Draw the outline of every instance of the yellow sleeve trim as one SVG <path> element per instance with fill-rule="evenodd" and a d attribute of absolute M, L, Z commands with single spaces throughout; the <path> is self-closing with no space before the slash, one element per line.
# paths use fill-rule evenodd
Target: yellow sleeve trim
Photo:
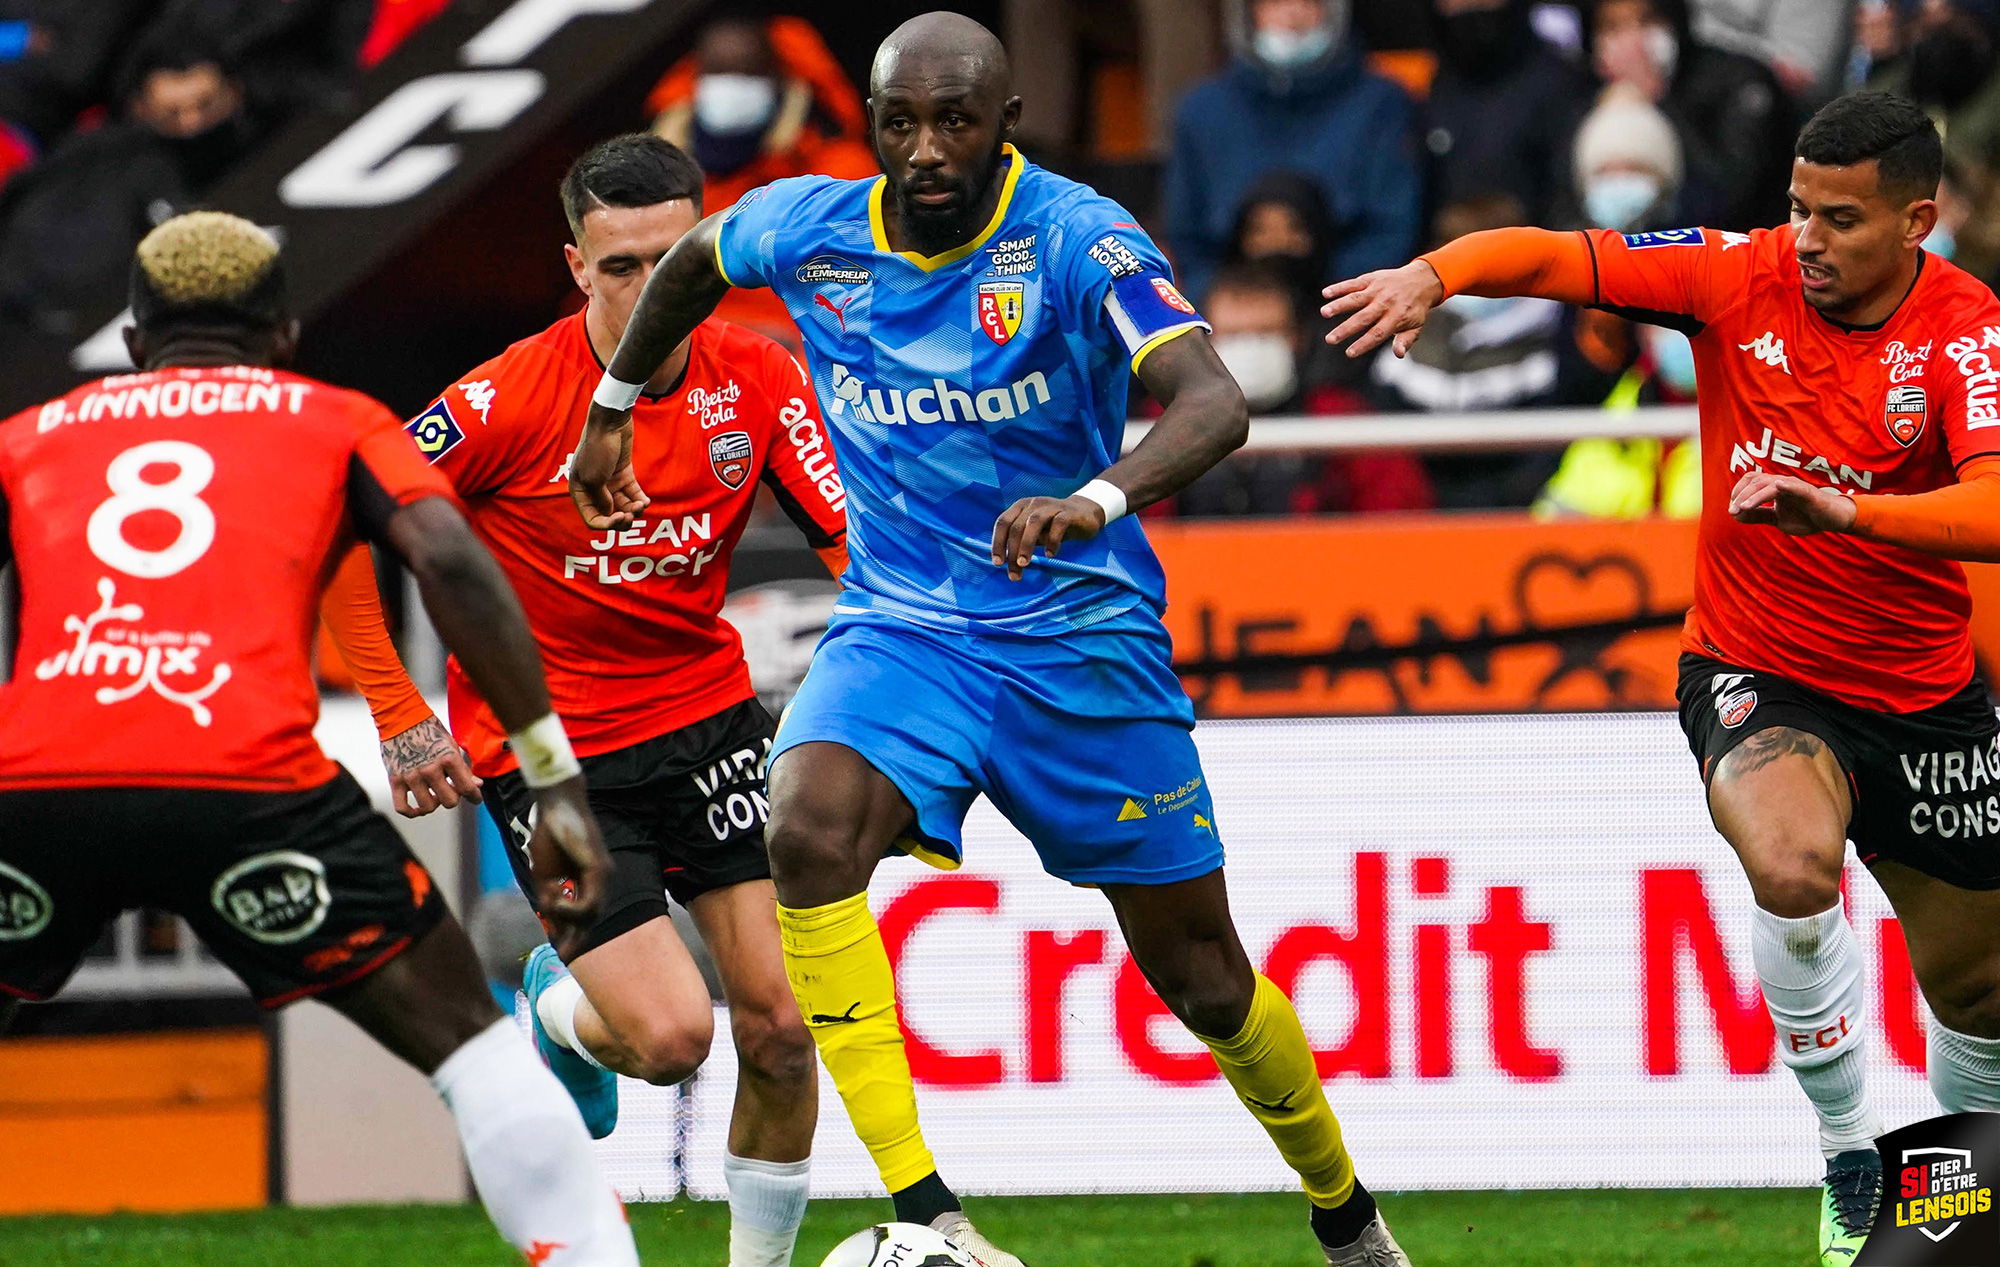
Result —
<path fill-rule="evenodd" d="M 1202 321 L 1191 321 L 1156 334 L 1149 339 L 1132 355 L 1131 368 L 1136 373 L 1144 360 L 1153 350 L 1170 341 L 1193 330 L 1206 330 L 1210 328 Z"/>
<path fill-rule="evenodd" d="M 726 228 L 726 222 L 718 225 L 713 242 L 713 250 L 715 265 L 718 275 L 729 285 L 733 287 L 737 285 L 729 276 L 723 263 L 721 237 Z"/>

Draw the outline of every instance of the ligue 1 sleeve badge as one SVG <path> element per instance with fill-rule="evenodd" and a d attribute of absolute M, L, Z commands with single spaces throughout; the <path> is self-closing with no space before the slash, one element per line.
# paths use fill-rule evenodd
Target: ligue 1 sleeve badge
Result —
<path fill-rule="evenodd" d="M 1904 385 L 1890 388 L 1885 401 L 1885 424 L 1890 435 L 1897 443 L 1906 448 L 1912 445 L 1922 433 L 1927 415 L 1927 399 L 1925 390 L 1921 386 Z"/>
<path fill-rule="evenodd" d="M 1993 1187 L 2000 1178 L 2000 1113 L 1969 1112 L 1926 1120 L 1882 1136 L 1877 1142 L 1883 1170 L 1883 1191 L 1875 1221 L 1866 1243 L 1854 1261 L 1855 1267 L 2000 1267 L 2000 1211 L 1994 1208 Z"/>

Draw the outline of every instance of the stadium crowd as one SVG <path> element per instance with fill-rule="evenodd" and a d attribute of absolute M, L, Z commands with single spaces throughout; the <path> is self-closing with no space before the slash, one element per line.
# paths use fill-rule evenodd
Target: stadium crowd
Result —
<path fill-rule="evenodd" d="M 2000 264 L 2000 0 L 1223 0 L 1159 0 L 1222 24 L 1219 70 L 1150 94 L 1179 104 L 1157 124 L 1158 202 L 1142 211 L 1215 328 L 1216 346 L 1260 415 L 1317 415 L 1687 403 L 1694 393 L 1692 354 L 1683 335 L 1541 300 L 1453 297 L 1411 357 L 1354 362 L 1323 345 L 1318 289 L 1481 229 L 1520 225 L 1648 231 L 1695 224 L 1742 231 L 1782 223 L 1793 139 L 1803 117 L 1841 91 L 1866 86 L 1909 94 L 1945 124 L 1949 165 L 1935 250 L 1990 281 Z M 0 0 L 0 319 L 68 334 L 92 298 L 120 288 L 132 246 L 152 225 L 190 206 L 261 139 L 305 111 L 337 104 L 365 70 L 453 0 Z M 1691 454 L 1658 442 L 1602 440 L 1559 451 L 1480 456 L 1237 457 L 1152 514 L 1269 514 L 1532 506 L 1546 514 L 1692 514 L 1700 499 Z M 811 172 L 853 178 L 874 171 L 860 93 L 809 20 L 722 7 L 646 101 L 654 130 L 691 152 L 707 173 L 710 210 L 774 178 Z M 769 293 L 736 291 L 723 315 L 797 344 Z M 1106 1 L 1078 6 L 1078 27 L 1096 10 L 1146 8 Z M 1371 52 L 1370 35 L 1419 49 Z"/>

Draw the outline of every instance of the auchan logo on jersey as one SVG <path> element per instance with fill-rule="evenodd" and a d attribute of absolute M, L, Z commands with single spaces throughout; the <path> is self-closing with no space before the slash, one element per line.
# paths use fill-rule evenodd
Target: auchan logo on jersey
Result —
<path fill-rule="evenodd" d="M 1967 335 L 1945 345 L 1944 352 L 1964 377 L 1966 385 L 1965 416 L 1967 430 L 2000 425 L 2000 369 L 1996 369 L 1990 351 L 2000 347 L 2000 328 L 1986 326 L 1979 337 Z"/>
<path fill-rule="evenodd" d="M 931 386 L 912 390 L 870 388 L 844 364 L 833 364 L 831 416 L 840 417 L 851 411 L 855 420 L 883 425 L 948 423 L 977 421 L 998 422 L 1022 416 L 1037 406 L 1049 404 L 1051 396 L 1045 375 L 1038 370 L 1005 386 L 958 388 L 940 378 L 933 378 Z"/>

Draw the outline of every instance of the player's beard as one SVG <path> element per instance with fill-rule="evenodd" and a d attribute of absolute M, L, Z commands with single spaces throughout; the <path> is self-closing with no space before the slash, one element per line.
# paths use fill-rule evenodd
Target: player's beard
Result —
<path fill-rule="evenodd" d="M 955 191 L 962 195 L 943 207 L 928 206 L 913 198 L 909 180 L 891 183 L 906 243 L 922 255 L 937 255 L 969 242 L 982 226 L 979 221 L 984 200 L 1004 165 L 1004 140 L 996 137 L 992 150 L 974 171 L 963 180 Z M 939 188 L 938 182 L 930 179 L 926 193 Z"/>

